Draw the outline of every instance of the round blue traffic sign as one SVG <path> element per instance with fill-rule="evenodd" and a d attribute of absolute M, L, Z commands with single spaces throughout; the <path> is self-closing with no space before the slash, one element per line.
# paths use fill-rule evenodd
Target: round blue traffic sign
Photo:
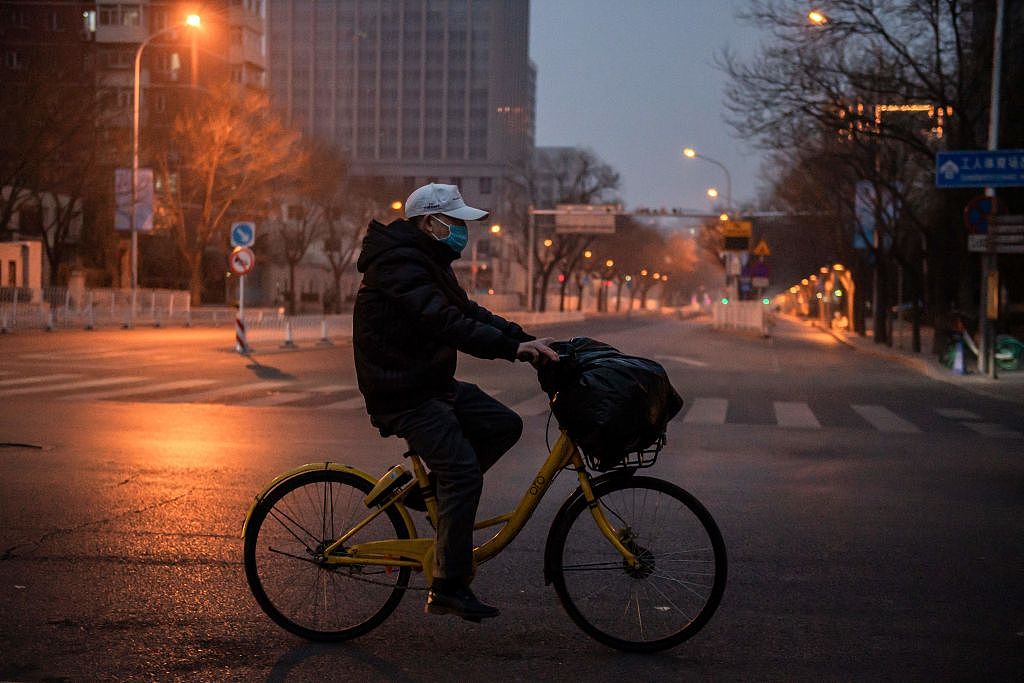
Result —
<path fill-rule="evenodd" d="M 249 247 L 253 246 L 255 239 L 255 225 L 251 222 L 236 222 L 232 224 L 230 235 L 231 239 L 231 246 L 236 247 Z"/>

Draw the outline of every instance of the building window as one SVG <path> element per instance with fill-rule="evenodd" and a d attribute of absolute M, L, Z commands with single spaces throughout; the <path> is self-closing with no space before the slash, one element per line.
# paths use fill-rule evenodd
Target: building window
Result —
<path fill-rule="evenodd" d="M 153 95 L 153 108 L 154 112 L 159 113 L 164 113 L 166 110 L 166 95 L 163 93 L 157 93 Z"/>
<path fill-rule="evenodd" d="M 121 24 L 125 26 L 141 26 L 141 10 L 139 5 L 121 5 Z"/>
<path fill-rule="evenodd" d="M 18 286 L 17 277 L 17 261 L 11 259 L 8 263 L 8 282 L 9 286 L 14 287 Z"/>
<path fill-rule="evenodd" d="M 492 177 L 481 177 L 479 180 L 479 190 L 480 194 L 490 194 L 492 191 Z"/>
<path fill-rule="evenodd" d="M 24 60 L 20 53 L 14 50 L 8 50 L 5 54 L 5 63 L 8 68 L 13 69 L 23 69 L 25 65 Z"/>
<path fill-rule="evenodd" d="M 118 24 L 119 14 L 119 6 L 115 5 L 111 5 L 101 4 L 98 9 L 98 15 L 99 25 L 103 25 L 105 26 Z"/>
<path fill-rule="evenodd" d="M 243 83 L 243 69 L 241 65 L 231 65 L 230 76 L 231 82 L 236 83 Z"/>
<path fill-rule="evenodd" d="M 59 11 L 52 11 L 50 19 L 50 29 L 55 32 L 59 32 L 64 30 L 64 21 L 62 16 Z"/>
<path fill-rule="evenodd" d="M 27 23 L 24 9 L 18 8 L 11 8 L 9 17 L 11 25 L 16 27 L 23 28 L 27 28 Z"/>
<path fill-rule="evenodd" d="M 98 9 L 99 24 L 110 26 L 118 25 L 127 26 L 141 26 L 141 12 L 139 4 L 101 4 Z"/>
<path fill-rule="evenodd" d="M 151 8 L 152 16 L 152 27 L 154 31 L 161 30 L 168 26 L 168 11 L 164 8 L 155 7 Z"/>

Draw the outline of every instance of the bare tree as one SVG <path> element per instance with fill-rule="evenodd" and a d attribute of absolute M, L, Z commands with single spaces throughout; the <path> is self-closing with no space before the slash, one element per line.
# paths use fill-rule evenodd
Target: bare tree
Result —
<path fill-rule="evenodd" d="M 811 26 L 805 17 L 806 4 L 795 0 L 753 0 L 742 17 L 773 32 L 774 38 L 746 62 L 726 52 L 718 61 L 731 80 L 726 99 L 731 123 L 739 133 L 766 148 L 780 151 L 787 163 L 783 168 L 807 181 L 800 185 L 839 218 L 833 226 L 848 245 L 858 225 L 851 220 L 855 186 L 866 182 L 873 188 L 875 236 L 865 245 L 876 273 L 875 341 L 885 341 L 890 272 L 895 265 L 911 274 L 915 292 L 926 292 L 924 261 L 929 244 L 941 243 L 963 253 L 962 227 L 959 221 L 935 221 L 933 207 L 950 202 L 951 193 L 941 196 L 933 190 L 931 179 L 935 153 L 941 144 L 953 148 L 974 148 L 984 110 L 986 79 L 981 76 L 982 63 L 972 57 L 971 19 L 975 19 L 974 4 L 963 0 L 836 0 L 828 4 L 826 24 Z M 780 183 L 776 199 L 789 204 L 795 199 Z M 835 207 L 834 194 L 841 193 L 844 207 Z M 960 273 L 940 274 L 942 280 Z M 807 198 L 796 200 L 806 206 Z"/>
<path fill-rule="evenodd" d="M 526 225 L 529 219 L 529 208 L 553 208 L 558 204 L 588 204 L 613 202 L 620 183 L 619 174 L 590 150 L 566 147 L 562 148 L 539 148 L 534 155 L 517 160 L 512 166 L 507 199 L 516 223 Z M 585 248 L 586 236 L 557 235 L 552 222 L 540 222 L 537 232 L 537 240 L 541 245 L 546 238 L 558 244 L 554 252 L 545 253 L 537 244 L 535 254 L 531 254 L 530 246 L 526 243 L 528 236 L 525 230 L 521 233 L 522 248 L 516 251 L 526 258 L 534 257 L 539 259 L 541 266 L 535 273 L 534 291 L 538 293 L 535 299 L 542 311 L 546 305 L 546 295 L 554 269 L 560 265 L 565 269 L 561 288 L 563 307 L 565 291 L 571 271 L 578 259 L 572 258 Z"/>
<path fill-rule="evenodd" d="M 336 312 L 341 312 L 344 302 L 341 287 L 344 275 L 352 271 L 368 226 L 372 219 L 385 220 L 385 216 L 396 215 L 393 203 L 398 202 L 407 190 L 397 178 L 349 177 L 339 189 L 339 193 L 328 208 L 328 220 L 324 241 L 324 248 L 334 280 L 333 307 Z"/>
<path fill-rule="evenodd" d="M 231 218 L 264 211 L 274 182 L 296 175 L 304 161 L 304 154 L 298 147 L 298 134 L 286 129 L 272 112 L 266 95 L 228 86 L 210 92 L 195 108 L 186 111 L 175 120 L 168 146 L 157 155 L 156 169 L 158 198 L 165 211 L 165 223 L 173 229 L 178 249 L 188 266 L 192 303 L 199 304 L 202 297 L 202 259 L 207 246 L 225 244 Z"/>

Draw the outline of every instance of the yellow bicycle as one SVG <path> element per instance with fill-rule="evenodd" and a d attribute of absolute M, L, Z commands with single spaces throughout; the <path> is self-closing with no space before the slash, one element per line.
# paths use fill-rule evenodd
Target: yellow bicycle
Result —
<path fill-rule="evenodd" d="M 712 516 L 696 498 L 671 482 L 637 474 L 637 469 L 653 464 L 665 440 L 646 452 L 632 454 L 618 468 L 594 477 L 587 470 L 595 466 L 563 431 L 514 511 L 476 523 L 477 529 L 501 526 L 494 536 L 474 549 L 475 564 L 492 559 L 519 534 L 560 470 L 574 470 L 580 485 L 555 514 L 546 542 L 543 573 L 573 621 L 596 640 L 621 650 L 651 652 L 675 646 L 702 629 L 719 604 L 726 582 L 727 562 L 724 542 Z M 430 585 L 435 539 L 420 536 L 402 498 L 417 486 L 426 500 L 428 520 L 436 527 L 437 508 L 423 464 L 415 454 L 407 453 L 414 473 L 395 467 L 379 479 L 352 467 L 331 462 L 305 465 L 280 476 L 255 498 L 243 526 L 245 570 L 252 593 L 265 613 L 284 629 L 310 640 L 339 641 L 363 635 L 383 622 L 396 607 L 409 587 L 411 572 L 421 572 Z"/>

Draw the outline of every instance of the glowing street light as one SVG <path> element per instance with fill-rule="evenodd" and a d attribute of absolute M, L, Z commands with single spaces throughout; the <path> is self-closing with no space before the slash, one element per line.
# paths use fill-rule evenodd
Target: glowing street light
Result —
<path fill-rule="evenodd" d="M 705 155 L 699 153 L 692 148 L 688 147 L 683 149 L 683 155 L 688 158 L 695 159 L 702 159 L 717 166 L 722 169 L 726 176 L 727 185 L 726 190 L 726 199 L 727 209 L 732 210 L 731 175 L 726 167 L 720 162 Z"/>
<path fill-rule="evenodd" d="M 543 246 L 546 248 L 550 248 L 553 244 L 553 240 L 551 239 L 545 239 L 543 242 Z"/>
<path fill-rule="evenodd" d="M 608 268 L 612 268 L 614 265 L 614 261 L 613 259 L 610 259 L 606 260 L 605 265 Z"/>
<path fill-rule="evenodd" d="M 590 250 L 586 250 L 585 252 L 584 250 L 583 256 L 587 259 L 588 259 L 592 258 L 593 254 L 594 253 Z"/>
<path fill-rule="evenodd" d="M 501 233 L 502 228 L 500 224 L 493 224 L 490 228 L 491 233 L 496 235 Z"/>
<path fill-rule="evenodd" d="M 807 13 L 807 18 L 809 22 L 817 26 L 821 26 L 828 23 L 828 18 L 825 14 L 818 10 L 812 10 Z"/>
<path fill-rule="evenodd" d="M 713 187 L 709 187 L 706 191 L 706 194 L 709 198 L 714 199 L 718 197 L 719 193 L 717 189 Z"/>
<path fill-rule="evenodd" d="M 129 222 L 131 234 L 131 309 L 127 327 L 134 327 L 134 322 L 138 283 L 138 227 L 136 217 L 136 207 L 138 198 L 139 144 L 141 82 L 141 58 L 144 49 L 156 38 L 185 26 L 198 29 L 202 23 L 198 14 L 189 14 L 184 20 L 168 26 L 150 35 L 141 42 L 135 52 L 134 58 L 133 85 L 132 144 L 131 199 L 129 214 Z"/>
<path fill-rule="evenodd" d="M 729 220 L 729 214 L 727 213 L 723 213 L 719 215 L 719 220 L 724 222 Z"/>
<path fill-rule="evenodd" d="M 398 211 L 402 209 L 403 208 L 403 204 L 400 200 L 396 200 L 391 203 L 391 206 L 392 210 Z"/>

